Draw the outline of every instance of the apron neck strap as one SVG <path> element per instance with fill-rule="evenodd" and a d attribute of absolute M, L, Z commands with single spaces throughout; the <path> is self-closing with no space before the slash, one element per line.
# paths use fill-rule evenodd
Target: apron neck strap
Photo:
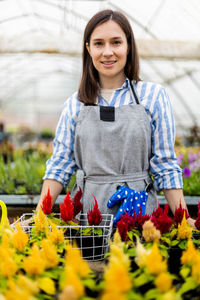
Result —
<path fill-rule="evenodd" d="M 139 101 L 137 93 L 131 80 L 129 80 L 130 85 L 132 93 L 134 97 L 137 104 L 140 104 Z"/>

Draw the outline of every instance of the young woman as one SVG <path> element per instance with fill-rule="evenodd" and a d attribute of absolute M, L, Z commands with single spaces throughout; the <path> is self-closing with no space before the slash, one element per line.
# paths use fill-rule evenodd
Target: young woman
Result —
<path fill-rule="evenodd" d="M 116 191 L 119 186 L 126 186 L 137 191 L 142 191 L 148 188 L 148 199 L 145 212 L 150 214 L 157 205 L 156 191 L 163 190 L 172 211 L 181 204 L 186 207 L 182 191 L 182 173 L 180 168 L 177 164 L 174 148 L 174 121 L 170 101 L 165 89 L 159 84 L 141 81 L 139 77 L 139 59 L 132 29 L 126 17 L 120 12 L 109 10 L 103 10 L 94 15 L 88 23 L 85 29 L 83 43 L 83 67 L 79 90 L 66 101 L 58 124 L 54 141 L 54 148 L 52 157 L 48 160 L 39 205 L 49 186 L 54 202 L 64 186 L 68 184 L 72 174 L 77 170 L 77 185 L 83 189 L 83 207 L 85 213 L 94 201 L 92 193 L 95 195 L 102 213 L 117 213 L 119 204 L 109 209 L 106 204 L 110 198 Z M 188 221 L 192 226 L 194 221 L 189 218 Z"/>

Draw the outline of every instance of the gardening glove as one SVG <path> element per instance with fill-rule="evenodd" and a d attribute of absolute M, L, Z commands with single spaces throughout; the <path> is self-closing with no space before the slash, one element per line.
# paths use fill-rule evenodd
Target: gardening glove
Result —
<path fill-rule="evenodd" d="M 148 197 L 148 193 L 144 190 L 140 192 L 137 192 L 134 190 L 124 186 L 122 186 L 112 195 L 107 204 L 108 208 L 111 208 L 117 204 L 117 203 L 122 202 L 121 205 L 114 218 L 113 224 L 115 224 L 120 220 L 121 216 L 125 214 L 126 211 L 129 215 L 133 216 L 134 212 L 138 215 L 140 211 L 140 207 L 142 211 L 142 215 L 146 214 L 145 213 L 146 205 Z"/>

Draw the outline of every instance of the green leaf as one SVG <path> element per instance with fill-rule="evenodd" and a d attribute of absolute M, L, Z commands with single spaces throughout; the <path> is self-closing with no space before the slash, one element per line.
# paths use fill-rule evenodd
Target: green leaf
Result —
<path fill-rule="evenodd" d="M 161 237 L 161 241 L 165 242 L 168 246 L 169 244 L 170 246 L 171 242 L 170 238 L 163 236 Z"/>
<path fill-rule="evenodd" d="M 138 292 L 130 291 L 129 293 L 128 291 L 126 298 L 127 296 L 127 300 L 144 300 L 144 296 L 139 294 Z"/>
<path fill-rule="evenodd" d="M 182 277 L 183 278 L 184 278 L 185 280 L 186 276 L 187 278 L 190 273 L 190 268 L 188 267 L 183 267 L 182 269 L 181 267 L 180 274 Z"/>
<path fill-rule="evenodd" d="M 92 233 L 92 228 L 88 227 L 84 228 L 83 228 L 81 233 L 83 233 L 81 234 L 85 236 L 86 235 L 91 235 Z"/>
<path fill-rule="evenodd" d="M 127 250 L 127 255 L 128 253 L 129 257 L 135 257 L 136 255 L 136 248 L 131 248 Z"/>
<path fill-rule="evenodd" d="M 144 274 L 142 274 L 138 277 L 134 279 L 134 285 L 135 287 L 139 287 L 151 281 L 152 277 L 148 274 L 142 273 Z"/>
<path fill-rule="evenodd" d="M 173 240 L 171 243 L 171 245 L 172 247 L 177 245 L 179 242 L 178 240 Z"/>
<path fill-rule="evenodd" d="M 178 245 L 180 249 L 185 250 L 187 247 L 187 240 L 182 240 Z"/>
<path fill-rule="evenodd" d="M 183 283 L 181 287 L 178 291 L 177 293 L 180 295 L 182 295 L 187 292 L 191 290 L 197 289 L 196 288 L 198 285 L 197 284 L 192 277 L 190 277 L 186 279 L 185 283 Z"/>
<path fill-rule="evenodd" d="M 158 296 L 160 296 L 160 291 L 157 289 L 152 289 L 148 291 L 147 292 L 145 295 L 145 300 L 148 300 L 153 299 L 151 300 L 155 299 L 158 299 Z"/>
<path fill-rule="evenodd" d="M 87 278 L 83 280 L 82 281 L 84 285 L 85 286 L 92 290 L 93 291 L 97 291 L 98 289 L 98 285 L 97 285 L 95 280 L 90 278 Z"/>
<path fill-rule="evenodd" d="M 99 236 L 103 235 L 103 233 L 102 228 L 94 228 L 94 234 L 99 235 Z"/>

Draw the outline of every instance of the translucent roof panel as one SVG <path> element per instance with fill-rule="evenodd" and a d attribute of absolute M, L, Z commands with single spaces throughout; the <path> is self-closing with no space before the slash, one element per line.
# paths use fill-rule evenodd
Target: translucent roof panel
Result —
<path fill-rule="evenodd" d="M 121 11 L 126 14 L 132 25 L 141 57 L 141 79 L 158 82 L 165 86 L 169 94 L 174 112 L 178 133 L 183 133 L 184 129 L 195 124 L 200 125 L 200 112 L 199 108 L 200 98 L 200 0 L 139 0 L 91 1 L 77 0 L 0 0 L 0 118 L 9 126 L 16 124 L 26 124 L 33 128 L 50 127 L 55 128 L 64 101 L 78 88 L 81 71 L 81 59 L 82 37 L 85 26 L 92 15 L 102 9 L 109 8 Z"/>

